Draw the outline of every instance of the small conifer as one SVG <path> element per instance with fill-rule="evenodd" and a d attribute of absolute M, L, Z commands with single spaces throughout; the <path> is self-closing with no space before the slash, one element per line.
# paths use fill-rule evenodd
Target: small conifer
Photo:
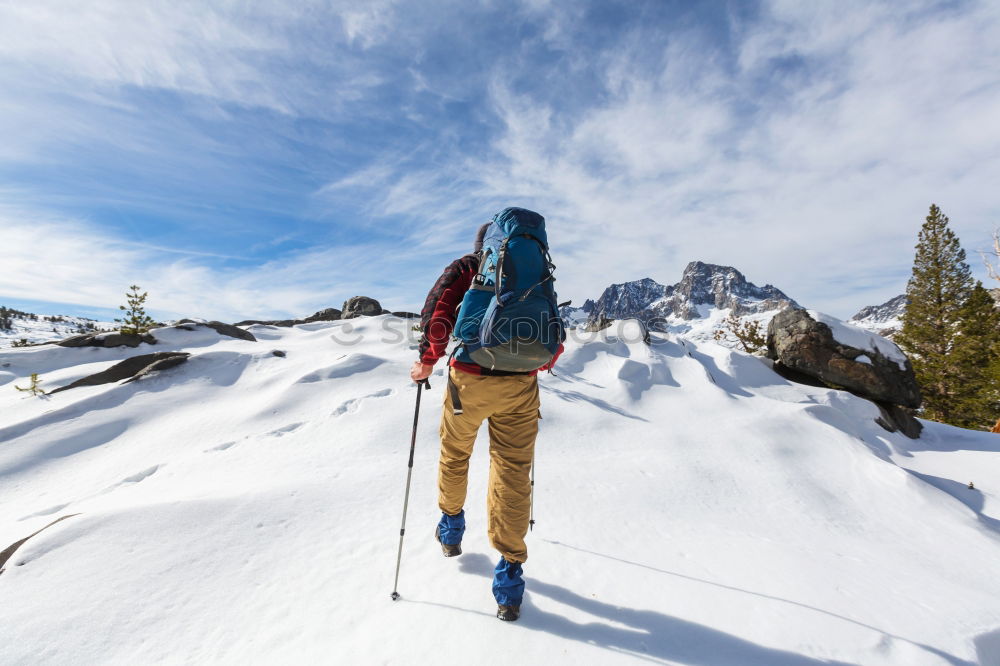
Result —
<path fill-rule="evenodd" d="M 41 395 L 45 395 L 45 391 L 40 388 L 41 381 L 40 381 L 37 373 L 32 373 L 30 376 L 30 385 L 25 388 L 20 387 L 16 385 L 14 386 L 18 391 L 29 392 L 34 396 Z"/>
<path fill-rule="evenodd" d="M 126 294 L 127 305 L 122 305 L 118 308 L 124 312 L 124 317 L 120 319 L 116 317 L 115 321 L 121 324 L 119 331 L 124 334 L 139 335 L 147 333 L 155 324 L 154 320 L 147 315 L 144 309 L 144 304 L 148 295 L 147 291 L 140 293 L 140 287 L 132 284 Z"/>

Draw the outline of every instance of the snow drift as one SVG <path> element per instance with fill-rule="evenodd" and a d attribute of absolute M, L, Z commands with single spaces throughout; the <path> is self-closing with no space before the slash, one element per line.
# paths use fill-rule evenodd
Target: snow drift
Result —
<path fill-rule="evenodd" d="M 1000 664 L 1000 438 L 928 422 L 919 441 L 888 433 L 875 424 L 878 407 L 846 393 L 788 383 L 757 358 L 707 343 L 653 335 L 649 345 L 629 321 L 570 342 L 553 376 L 541 376 L 543 418 L 536 454 L 535 531 L 528 536 L 527 588 L 522 620 L 512 626 L 495 620 L 488 576 L 498 555 L 489 548 L 483 520 L 488 459 L 484 434 L 472 459 L 464 556 L 445 560 L 436 543 L 436 434 L 443 380 L 440 367 L 423 402 L 398 601 L 390 601 L 415 390 L 405 377 L 416 352 L 406 321 L 385 316 L 283 328 L 254 326 L 257 343 L 221 337 L 213 332 L 156 331 L 155 351 L 190 351 L 189 362 L 131 383 L 76 388 L 47 398 L 32 398 L 10 388 L 37 371 L 49 390 L 111 366 L 141 350 L 32 348 L 0 352 L 0 549 L 71 513 L 19 546 L 0 575 L 0 663 L 208 662 L 463 663 L 879 664 Z"/>

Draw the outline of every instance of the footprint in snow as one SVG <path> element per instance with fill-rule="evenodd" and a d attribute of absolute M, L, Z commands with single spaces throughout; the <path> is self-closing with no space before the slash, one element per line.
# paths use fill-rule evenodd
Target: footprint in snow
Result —
<path fill-rule="evenodd" d="M 269 436 L 279 437 L 292 432 L 302 427 L 305 423 L 299 422 L 286 425 L 274 430 L 267 433 L 268 437 Z"/>
<path fill-rule="evenodd" d="M 312 383 L 349 377 L 353 375 L 370 371 L 386 363 L 386 359 L 361 353 L 356 353 L 343 356 L 333 365 L 312 372 L 299 379 L 297 383 Z"/>
<path fill-rule="evenodd" d="M 236 445 L 238 443 L 235 441 L 230 441 L 205 450 L 204 452 L 206 453 L 214 451 L 221 451 L 226 450 Z"/>
<path fill-rule="evenodd" d="M 135 484 L 142 481 L 156 473 L 163 465 L 155 465 L 153 466 L 124 478 L 120 481 L 105 489 L 100 494 L 108 493 L 123 486 Z"/>
<path fill-rule="evenodd" d="M 348 400 L 343 403 L 332 412 L 332 416 L 340 416 L 346 413 L 353 413 L 357 412 L 362 402 L 370 398 L 376 398 L 387 397 L 396 393 L 395 389 L 388 388 L 383 389 L 362 397 Z"/>
<path fill-rule="evenodd" d="M 87 499 L 111 492 L 120 487 L 133 484 L 138 483 L 151 476 L 159 470 L 162 465 L 156 465 L 126 477 L 96 494 L 83 499 Z M 69 506 L 72 502 L 59 504 L 28 515 L 18 519 L 20 521 L 27 520 L 36 517 L 50 515 L 62 510 Z"/>
<path fill-rule="evenodd" d="M 22 521 L 37 517 L 39 517 L 53 514 L 69 506 L 68 502 L 63 504 L 59 504 L 19 518 L 18 521 Z"/>

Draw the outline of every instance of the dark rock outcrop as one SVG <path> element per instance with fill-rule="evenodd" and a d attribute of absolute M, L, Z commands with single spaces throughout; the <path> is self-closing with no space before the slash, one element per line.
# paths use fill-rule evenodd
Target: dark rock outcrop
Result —
<path fill-rule="evenodd" d="M 235 326 L 243 326 L 262 325 L 284 327 L 290 327 L 299 324 L 306 323 L 304 319 L 288 320 L 244 320 L 236 323 Z"/>
<path fill-rule="evenodd" d="M 902 367 L 876 350 L 853 348 L 835 340 L 831 328 L 824 323 L 815 321 L 805 310 L 789 308 L 777 314 L 770 322 L 767 335 L 768 357 L 775 361 L 775 370 L 793 381 L 799 373 L 834 388 L 846 390 L 878 403 L 882 413 L 877 422 L 890 431 L 899 430 L 912 437 L 919 435 L 920 425 L 905 408 L 918 408 L 921 402 L 921 396 L 911 364 L 907 359 Z"/>
<path fill-rule="evenodd" d="M 593 319 L 589 320 L 583 329 L 586 332 L 598 332 L 610 327 L 615 320 L 601 317 L 603 318 Z"/>
<path fill-rule="evenodd" d="M 135 356 L 120 362 L 101 372 L 85 377 L 65 386 L 57 388 L 49 392 L 50 395 L 66 390 L 82 386 L 93 386 L 115 382 L 123 380 L 134 381 L 154 371 L 166 369 L 180 364 L 186 361 L 191 354 L 183 352 L 158 352 L 150 354 Z"/>
<path fill-rule="evenodd" d="M 880 416 L 874 420 L 889 432 L 901 432 L 913 440 L 919 437 L 923 426 L 908 409 L 900 406 L 882 402 L 877 402 L 880 412 Z"/>
<path fill-rule="evenodd" d="M 383 309 L 378 301 L 368 297 L 358 296 L 350 299 L 344 303 L 344 309 L 327 308 L 303 319 L 273 320 L 246 320 L 238 322 L 234 326 L 266 325 L 282 327 L 289 327 L 301 324 L 322 321 L 336 321 L 342 319 L 349 319 L 361 316 L 372 316 L 387 314 L 406 319 L 420 319 L 420 314 L 402 311 L 393 312 Z"/>
<path fill-rule="evenodd" d="M 192 325 L 196 326 L 200 325 L 209 327 L 217 332 L 221 335 L 249 341 L 256 341 L 256 337 L 250 332 L 236 326 L 217 321 L 196 321 L 189 319 L 181 319 L 176 324 L 175 328 L 185 328 Z"/>
<path fill-rule="evenodd" d="M 307 323 L 319 321 L 335 321 L 342 318 L 342 311 L 335 308 L 326 308 L 326 309 L 319 311 L 308 317 L 303 320 Z"/>
<path fill-rule="evenodd" d="M 73 336 L 55 343 L 59 346 L 68 347 L 80 347 L 89 346 L 109 348 L 123 346 L 134 348 L 144 342 L 148 344 L 156 344 L 155 338 L 148 333 L 139 335 L 116 333 L 90 333 Z"/>
<path fill-rule="evenodd" d="M 903 368 L 877 351 L 853 348 L 836 341 L 828 325 L 814 320 L 805 310 L 789 308 L 777 314 L 770 322 L 767 335 L 768 357 L 785 366 L 819 379 L 832 386 L 845 389 L 869 399 L 916 408 L 922 401 L 912 368 L 908 360 Z M 856 360 L 863 356 L 871 363 Z"/>
<path fill-rule="evenodd" d="M 5 565 L 15 552 L 19 548 L 30 539 L 43 531 L 64 520 L 81 514 L 78 513 L 64 515 L 53 521 L 31 534 L 13 543 L 0 552 L 0 575 L 5 569 Z"/>
<path fill-rule="evenodd" d="M 265 325 L 283 327 L 289 327 L 301 324 L 319 321 L 333 321 L 341 319 L 341 311 L 335 308 L 326 308 L 306 318 L 302 319 L 270 320 L 246 320 L 235 323 L 236 326 Z"/>
<path fill-rule="evenodd" d="M 375 316 L 383 314 L 384 310 L 378 301 L 372 298 L 364 296 L 356 296 L 349 299 L 343 304 L 342 319 L 350 319 L 362 316 Z"/>

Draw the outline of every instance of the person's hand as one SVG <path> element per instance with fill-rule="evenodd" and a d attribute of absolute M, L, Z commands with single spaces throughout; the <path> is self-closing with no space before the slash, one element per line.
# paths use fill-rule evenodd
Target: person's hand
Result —
<path fill-rule="evenodd" d="M 419 360 L 412 365 L 410 372 L 410 377 L 415 383 L 419 383 L 429 377 L 433 370 L 433 365 L 422 364 Z"/>

